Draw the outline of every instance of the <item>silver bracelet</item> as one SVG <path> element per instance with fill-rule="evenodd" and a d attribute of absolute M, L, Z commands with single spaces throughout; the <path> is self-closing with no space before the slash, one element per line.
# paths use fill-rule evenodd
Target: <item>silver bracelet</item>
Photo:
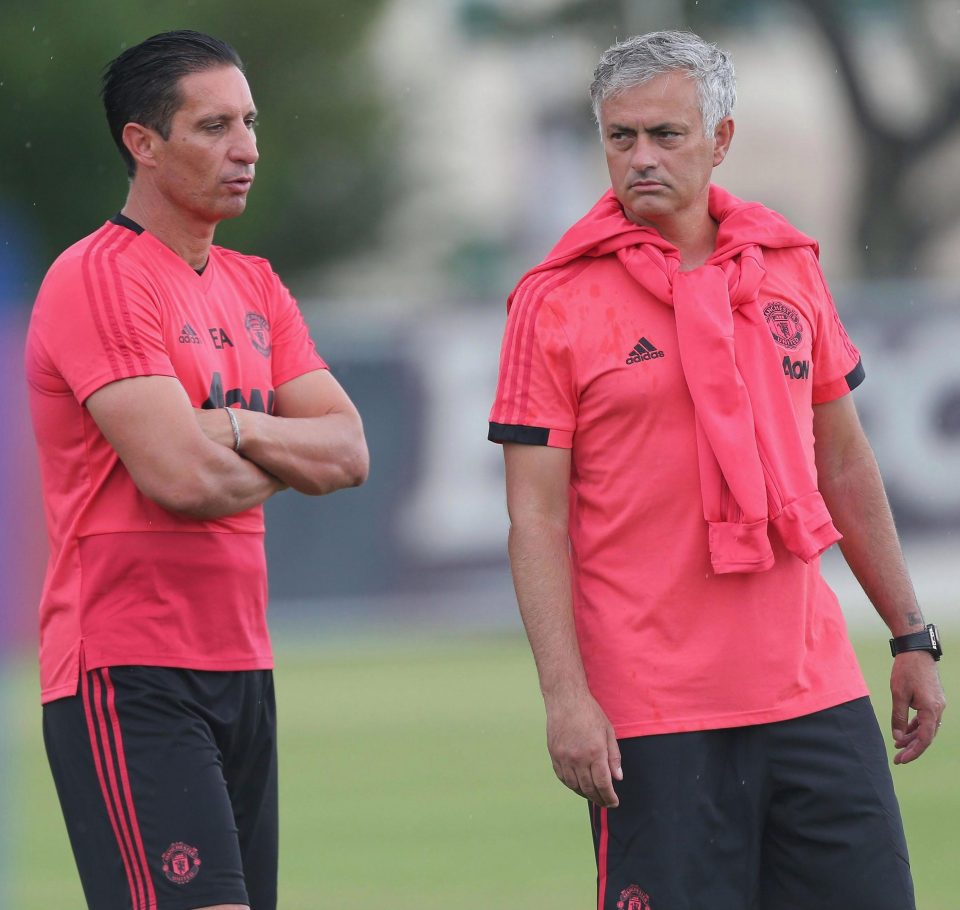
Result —
<path fill-rule="evenodd" d="M 241 437 L 239 423 L 233 409 L 227 406 L 225 409 L 231 424 L 234 438 L 234 443 L 233 450 L 239 454 L 241 443 Z"/>

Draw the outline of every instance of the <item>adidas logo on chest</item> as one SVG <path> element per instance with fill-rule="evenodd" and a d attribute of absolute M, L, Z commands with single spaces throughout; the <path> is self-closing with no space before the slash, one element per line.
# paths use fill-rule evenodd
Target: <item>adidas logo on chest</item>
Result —
<path fill-rule="evenodd" d="M 184 323 L 178 341 L 181 344 L 201 344 L 201 338 L 189 323 Z"/>
<path fill-rule="evenodd" d="M 663 350 L 659 349 L 645 337 L 641 337 L 630 352 L 625 362 L 630 365 L 665 357 Z"/>

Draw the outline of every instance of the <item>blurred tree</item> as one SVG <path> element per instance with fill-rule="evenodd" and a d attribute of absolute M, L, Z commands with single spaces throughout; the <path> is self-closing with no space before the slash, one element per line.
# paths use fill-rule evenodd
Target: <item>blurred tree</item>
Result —
<path fill-rule="evenodd" d="M 837 3 L 832 0 L 791 0 L 808 14 L 835 59 L 838 76 L 860 137 L 861 159 L 858 218 L 858 251 L 870 276 L 909 275 L 919 270 L 924 249 L 960 222 L 960 184 L 954 163 L 945 169 L 941 163 L 952 150 L 955 160 L 960 132 L 960 59 L 955 42 L 938 40 L 938 25 L 945 15 L 957 20 L 958 6 L 941 0 L 916 0 Z M 925 102 L 905 110 L 873 84 L 893 60 L 867 59 L 862 45 L 864 18 L 864 12 L 881 12 L 924 89 Z"/>
<path fill-rule="evenodd" d="M 0 206 L 38 239 L 37 263 L 42 269 L 65 247 L 91 231 L 121 207 L 126 191 L 125 172 L 108 131 L 99 98 L 99 79 L 103 66 L 124 48 L 160 31 L 187 27 L 215 34 L 238 47 L 262 118 L 258 134 L 261 155 L 257 183 L 245 216 L 218 229 L 217 242 L 270 258 L 285 277 L 306 272 L 368 240 L 377 229 L 374 214 L 389 205 L 396 188 L 385 175 L 390 131 L 367 71 L 363 42 L 384 0 L 305 4 L 297 0 L 190 0 L 144 3 L 121 0 L 99 0 L 95 7 L 49 0 L 0 4 L 0 28 L 5 50 L 0 66 Z"/>
<path fill-rule="evenodd" d="M 839 90 L 844 92 L 860 143 L 855 248 L 863 272 L 873 277 L 914 274 L 922 264 L 924 251 L 960 223 L 960 181 L 956 177 L 956 167 L 945 164 L 960 142 L 960 47 L 957 0 L 778 0 L 779 11 L 792 7 L 804 14 L 834 60 Z M 480 34 L 509 34 L 523 39 L 564 28 L 593 37 L 600 49 L 616 38 L 653 28 L 688 28 L 709 35 L 723 29 L 747 29 L 772 16 L 775 4 L 765 0 L 631 0 L 557 0 L 551 5 L 514 5 L 504 0 L 462 0 L 464 22 Z M 904 110 L 902 96 L 884 90 L 894 65 L 909 73 L 911 80 L 922 86 L 923 102 Z M 877 35 L 885 36 L 886 58 L 872 53 Z"/>

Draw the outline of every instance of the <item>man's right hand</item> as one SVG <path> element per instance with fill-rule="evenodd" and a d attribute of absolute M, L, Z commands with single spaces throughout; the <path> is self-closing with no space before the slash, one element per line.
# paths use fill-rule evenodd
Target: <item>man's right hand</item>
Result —
<path fill-rule="evenodd" d="M 614 808 L 620 804 L 612 782 L 623 779 L 621 756 L 613 728 L 600 706 L 588 692 L 547 702 L 547 734 L 548 748 L 557 777 L 569 788 L 602 808 Z"/>
<path fill-rule="evenodd" d="M 572 604 L 568 522 L 571 451 L 566 448 L 504 443 L 508 510 L 511 522 L 508 549 L 520 611 L 535 658 L 546 710 L 548 748 L 556 775 L 569 788 L 602 808 L 612 808 L 620 804 L 612 782 L 622 779 L 621 758 L 613 727 L 589 690 L 577 639 Z"/>

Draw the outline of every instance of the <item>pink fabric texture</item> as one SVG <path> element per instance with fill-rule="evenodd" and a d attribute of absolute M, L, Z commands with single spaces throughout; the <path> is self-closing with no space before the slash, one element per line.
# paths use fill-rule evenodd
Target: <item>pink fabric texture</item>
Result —
<path fill-rule="evenodd" d="M 627 220 L 612 189 L 564 235 L 549 256 L 528 274 L 561 266 L 578 258 L 615 254 L 633 279 L 675 312 L 680 358 L 696 413 L 698 458 L 704 517 L 708 523 L 711 561 L 715 573 L 758 572 L 772 568 L 774 558 L 768 535 L 771 524 L 789 551 L 808 563 L 839 539 L 805 454 L 778 353 L 760 308 L 758 293 L 764 274 L 763 248 L 810 247 L 817 254 L 817 243 L 791 226 L 782 216 L 757 203 L 742 201 L 714 184 L 709 189 L 709 212 L 719 226 L 715 251 L 701 267 L 682 272 L 679 251 L 652 228 L 638 226 Z"/>

